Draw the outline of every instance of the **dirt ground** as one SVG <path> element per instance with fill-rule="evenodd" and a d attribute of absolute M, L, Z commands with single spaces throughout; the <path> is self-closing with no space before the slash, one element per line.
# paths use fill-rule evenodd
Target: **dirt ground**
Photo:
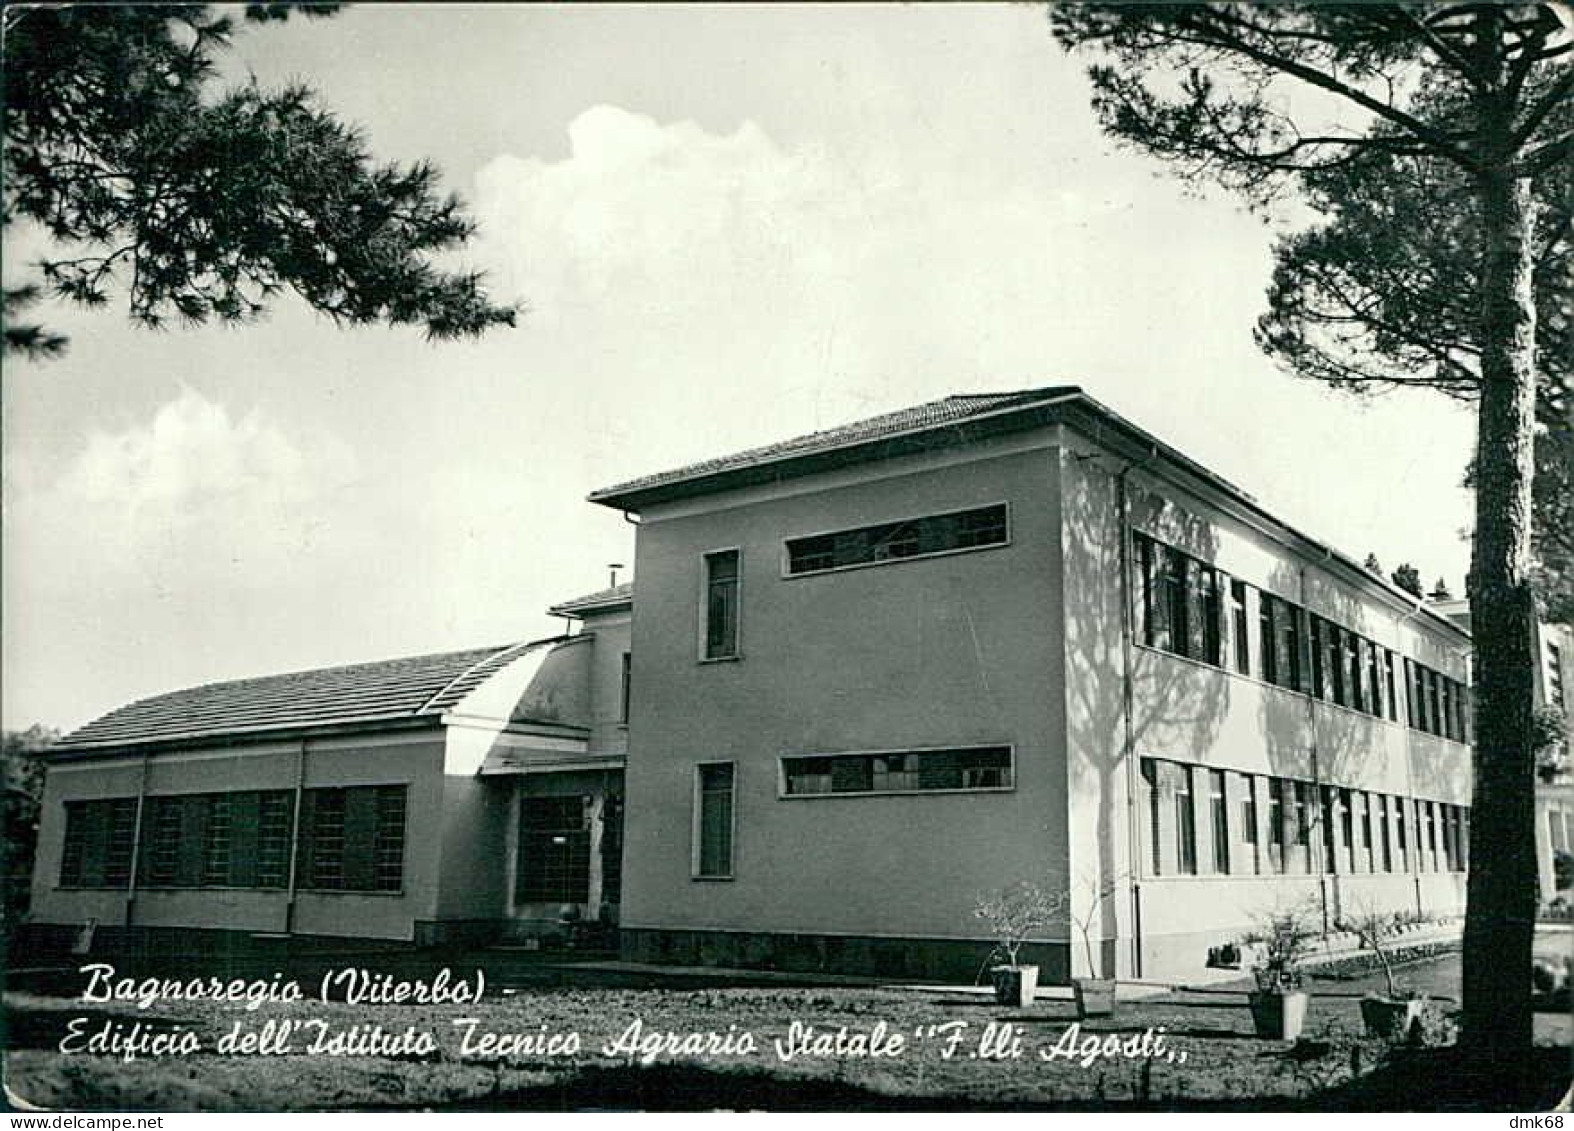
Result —
<path fill-rule="evenodd" d="M 1361 1033 L 1358 982 L 1317 983 L 1303 1040 L 1295 1044 L 1256 1039 L 1243 994 L 1217 989 L 1119 1003 L 1115 1016 L 1078 1023 L 1070 1001 L 1041 1001 L 1026 1009 L 1003 1008 L 986 997 L 935 990 L 861 987 L 645 988 L 540 984 L 540 978 L 493 976 L 480 1002 L 370 1005 L 320 1001 L 318 983 L 302 980 L 303 1000 L 259 1005 L 205 1000 L 83 1001 L 80 987 L 6 994 L 7 1088 L 28 1104 L 59 1110 L 552 1109 L 796 1109 L 1247 1108 L 1410 1106 L 1428 1110 L 1439 1094 L 1384 1080 L 1429 1069 Z M 1546 1107 L 1568 1087 L 1568 1051 L 1549 1046 L 1541 1073 Z M 454 976 L 473 981 L 475 969 L 454 968 Z M 1417 972 L 1446 981 L 1447 970 Z"/>

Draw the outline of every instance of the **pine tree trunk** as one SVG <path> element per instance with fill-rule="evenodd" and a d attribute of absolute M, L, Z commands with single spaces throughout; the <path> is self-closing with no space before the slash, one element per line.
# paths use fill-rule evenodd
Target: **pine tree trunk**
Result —
<path fill-rule="evenodd" d="M 1537 900 L 1534 828 L 1533 687 L 1538 651 L 1530 572 L 1531 493 L 1533 466 L 1535 316 L 1531 254 L 1534 213 L 1529 181 L 1514 176 L 1509 155 L 1493 143 L 1508 136 L 1508 123 L 1488 95 L 1480 120 L 1478 189 L 1483 207 L 1482 332 L 1482 384 L 1478 428 L 1475 535 L 1470 590 L 1475 653 L 1476 713 L 1471 857 L 1464 942 L 1463 1041 L 1475 1061 L 1509 1089 L 1530 1057 L 1533 1021 L 1529 981 Z"/>

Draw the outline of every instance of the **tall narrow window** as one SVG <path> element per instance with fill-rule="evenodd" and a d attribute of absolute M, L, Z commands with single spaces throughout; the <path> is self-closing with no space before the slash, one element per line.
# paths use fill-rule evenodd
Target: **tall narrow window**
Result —
<path fill-rule="evenodd" d="M 378 786 L 375 795 L 373 845 L 373 886 L 376 891 L 397 892 L 401 890 L 405 835 L 406 789 L 404 785 Z"/>
<path fill-rule="evenodd" d="M 631 652 L 622 652 L 621 657 L 619 722 L 626 725 L 629 721 L 630 712 L 631 684 Z"/>
<path fill-rule="evenodd" d="M 1364 792 L 1359 795 L 1361 844 L 1361 859 L 1367 872 L 1376 871 L 1373 857 L 1374 847 L 1372 831 L 1372 795 Z"/>
<path fill-rule="evenodd" d="M 344 877 L 347 791 L 340 789 L 313 790 L 312 824 L 310 828 L 312 866 L 309 873 L 309 886 L 318 889 L 342 889 L 346 885 Z"/>
<path fill-rule="evenodd" d="M 1337 839 L 1335 834 L 1336 820 L 1336 792 L 1333 786 L 1321 786 L 1321 822 L 1323 829 L 1324 857 L 1324 868 L 1327 873 L 1334 873 L 1338 871 L 1337 854 Z"/>
<path fill-rule="evenodd" d="M 1407 819 L 1406 814 L 1409 807 L 1408 799 L 1403 798 L 1395 798 L 1395 825 L 1398 871 L 1405 872 L 1410 870 L 1409 847 L 1407 829 Z"/>
<path fill-rule="evenodd" d="M 1346 849 L 1347 871 L 1354 872 L 1357 853 L 1354 834 L 1353 803 L 1351 791 L 1347 789 L 1339 789 L 1340 827 Z"/>
<path fill-rule="evenodd" d="M 703 764 L 698 767 L 695 870 L 696 878 L 730 878 L 733 873 L 733 823 L 735 768 L 733 762 Z"/>
<path fill-rule="evenodd" d="M 1147 841 L 1152 871 L 1154 876 L 1162 875 L 1161 826 L 1161 792 L 1157 764 L 1152 758 L 1143 758 L 1140 763 L 1141 774 L 1144 780 L 1148 802 Z"/>
<path fill-rule="evenodd" d="M 1312 784 L 1304 781 L 1293 781 L 1293 790 L 1297 871 L 1308 872 L 1312 871 L 1311 846 L 1311 828 L 1313 816 L 1312 807 L 1315 802 L 1311 796 Z"/>
<path fill-rule="evenodd" d="M 1393 863 L 1392 840 L 1389 819 L 1389 798 L 1385 795 L 1379 795 L 1377 799 L 1378 807 L 1378 821 L 1380 833 L 1381 859 L 1382 871 L 1386 873 L 1393 871 Z"/>
<path fill-rule="evenodd" d="M 287 886 L 288 880 L 292 834 L 293 796 L 285 791 L 267 791 L 260 797 L 257 858 L 257 886 L 268 888 L 282 888 Z"/>
<path fill-rule="evenodd" d="M 1356 710 L 1365 710 L 1364 693 L 1362 678 L 1361 649 L 1361 639 L 1351 632 L 1344 632 L 1345 664 L 1348 679 L 1349 705 Z"/>
<path fill-rule="evenodd" d="M 1259 653 L 1261 657 L 1261 677 L 1268 683 L 1279 683 L 1279 664 L 1274 631 L 1274 606 L 1277 600 L 1269 593 L 1261 592 L 1258 599 L 1259 609 Z"/>
<path fill-rule="evenodd" d="M 1177 769 L 1175 798 L 1178 871 L 1183 874 L 1197 874 L 1195 817 L 1193 808 L 1192 785 L 1193 768 L 1188 765 L 1179 765 Z"/>
<path fill-rule="evenodd" d="M 1267 780 L 1268 790 L 1268 823 L 1269 841 L 1268 852 L 1271 870 L 1276 873 L 1285 872 L 1284 843 L 1284 793 L 1289 783 L 1283 779 L 1271 778 Z"/>
<path fill-rule="evenodd" d="M 218 793 L 207 800 L 207 820 L 204 838 L 202 883 L 208 886 L 223 886 L 229 884 L 231 857 L 231 813 L 230 796 Z"/>
<path fill-rule="evenodd" d="M 1344 654 L 1342 640 L 1345 631 L 1331 624 L 1326 626 L 1325 655 L 1325 662 L 1328 669 L 1332 686 L 1331 697 L 1336 704 L 1347 705 L 1351 702 L 1347 692 L 1347 668 L 1343 660 Z"/>
<path fill-rule="evenodd" d="M 1398 718 L 1398 701 L 1396 690 L 1395 657 L 1391 650 L 1383 649 L 1384 680 L 1386 688 L 1387 717 L 1396 722 Z"/>
<path fill-rule="evenodd" d="M 1229 823 L 1229 815 L 1224 771 L 1210 769 L 1212 835 L 1214 872 L 1225 874 L 1231 873 Z"/>
<path fill-rule="evenodd" d="M 1369 690 L 1367 708 L 1369 713 L 1381 718 L 1384 713 L 1383 682 L 1379 666 L 1379 648 L 1370 641 L 1362 640 L 1362 647 L 1367 669 L 1367 685 Z"/>
<path fill-rule="evenodd" d="M 1246 774 L 1244 778 L 1244 795 L 1242 805 L 1242 821 L 1243 841 L 1251 848 L 1251 869 L 1254 873 L 1261 871 L 1260 845 L 1257 825 L 1258 807 L 1255 775 Z"/>
<path fill-rule="evenodd" d="M 1547 662 L 1546 666 L 1547 678 L 1547 700 L 1561 710 L 1566 710 L 1563 663 L 1561 649 L 1550 640 L 1547 644 Z"/>
<path fill-rule="evenodd" d="M 1247 608 L 1247 586 L 1242 580 L 1232 579 L 1230 583 L 1230 599 L 1236 670 L 1242 674 L 1250 674 L 1250 663 L 1249 628 Z"/>
<path fill-rule="evenodd" d="M 1331 690 L 1324 651 L 1324 640 L 1328 626 L 1322 618 L 1314 615 L 1309 615 L 1310 652 L 1312 669 L 1311 674 L 1311 695 L 1325 700 L 1331 698 Z"/>
<path fill-rule="evenodd" d="M 706 580 L 706 613 L 704 655 L 706 659 L 732 658 L 738 656 L 739 618 L 739 553 L 736 549 L 705 554 Z"/>

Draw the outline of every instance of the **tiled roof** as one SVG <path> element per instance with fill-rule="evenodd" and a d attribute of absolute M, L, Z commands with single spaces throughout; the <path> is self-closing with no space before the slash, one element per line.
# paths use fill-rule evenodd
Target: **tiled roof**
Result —
<path fill-rule="evenodd" d="M 533 645 L 514 644 L 373 662 L 210 684 L 147 698 L 112 711 L 71 734 L 51 749 L 68 754 L 73 751 L 366 723 L 438 717 L 491 674 Z"/>
<path fill-rule="evenodd" d="M 548 611 L 553 615 L 574 615 L 588 611 L 630 603 L 633 595 L 633 582 L 627 582 L 554 605 Z"/>
<path fill-rule="evenodd" d="M 736 473 L 758 470 L 837 452 L 846 452 L 916 434 L 958 425 L 1007 410 L 1034 407 L 1081 392 L 1077 386 L 1052 386 L 1043 388 L 997 393 L 959 394 L 840 426 L 647 476 L 593 492 L 589 500 L 614 505 L 626 501 L 670 495 L 677 486 L 710 479 L 735 477 Z"/>

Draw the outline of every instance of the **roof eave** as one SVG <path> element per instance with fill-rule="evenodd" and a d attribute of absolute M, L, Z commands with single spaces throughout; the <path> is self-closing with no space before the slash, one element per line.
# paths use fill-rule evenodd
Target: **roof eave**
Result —
<path fill-rule="evenodd" d="M 294 724 L 284 726 L 153 739 L 123 741 L 110 739 L 82 744 L 60 743 L 39 752 L 38 757 L 47 762 L 88 760 L 146 754 L 151 755 L 203 748 L 259 745 L 270 742 L 295 741 L 321 737 L 341 737 L 348 733 L 361 732 L 383 733 L 426 729 L 439 730 L 445 725 L 445 716 L 430 714 L 356 720 L 303 726 Z"/>

